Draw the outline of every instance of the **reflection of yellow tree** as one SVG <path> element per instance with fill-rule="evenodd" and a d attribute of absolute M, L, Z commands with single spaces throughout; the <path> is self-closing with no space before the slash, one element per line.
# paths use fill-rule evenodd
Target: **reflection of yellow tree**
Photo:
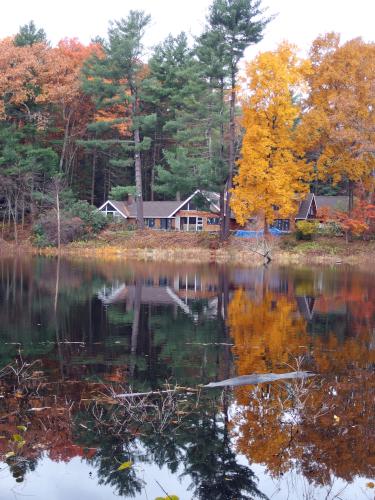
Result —
<path fill-rule="evenodd" d="M 320 381 L 318 390 L 312 390 L 308 397 L 306 406 L 303 410 L 295 438 L 302 453 L 300 462 L 301 470 L 307 478 L 319 484 L 329 484 L 331 474 L 350 482 L 357 476 L 373 477 L 375 473 L 375 449 L 374 426 L 375 404 L 375 382 L 373 374 L 365 370 L 354 368 L 346 375 L 339 377 L 325 378 Z"/>
<path fill-rule="evenodd" d="M 298 318 L 295 304 L 290 299 L 266 292 L 262 301 L 258 302 L 241 290 L 235 293 L 228 309 L 228 321 L 235 345 L 233 349 L 238 375 L 261 372 L 285 370 L 285 363 L 293 364 L 293 359 L 308 350 L 313 370 L 324 376 L 312 380 L 259 386 L 255 388 L 243 387 L 236 389 L 238 408 L 233 427 L 236 431 L 239 451 L 254 461 L 266 464 L 270 472 L 275 475 L 285 472 L 295 463 L 308 479 L 321 484 L 328 484 L 331 473 L 350 482 L 357 475 L 374 475 L 375 461 L 373 428 L 375 409 L 374 403 L 375 379 L 366 369 L 375 361 L 371 343 L 369 323 L 351 315 L 351 323 L 355 322 L 356 336 L 340 342 L 333 333 L 324 340 L 319 338 L 308 340 L 304 320 Z"/>
<path fill-rule="evenodd" d="M 297 357 L 306 351 L 306 322 L 298 316 L 295 302 L 283 296 L 278 296 L 271 292 L 266 292 L 260 301 L 252 300 L 245 291 L 237 289 L 228 307 L 228 322 L 235 345 L 233 349 L 238 376 L 255 372 L 286 371 L 287 364 L 292 366 Z M 238 446 L 241 452 L 258 462 L 266 463 L 272 472 L 280 473 L 287 469 L 289 460 L 290 426 L 282 424 L 283 415 L 280 409 L 279 400 L 275 391 L 276 385 L 258 388 L 251 392 L 245 387 L 241 387 L 236 390 L 236 397 L 241 409 L 238 416 L 239 428 Z M 285 410 L 290 407 L 291 401 L 285 401 Z"/>
<path fill-rule="evenodd" d="M 234 350 L 236 361 L 237 374 L 242 375 L 256 372 L 285 371 L 285 363 L 293 364 L 293 360 L 302 353 L 306 352 L 306 345 L 307 339 L 305 321 L 298 316 L 295 302 L 283 296 L 278 296 L 271 292 L 266 292 L 263 298 L 260 302 L 253 300 L 242 290 L 237 290 L 234 295 L 229 305 L 228 312 L 228 322 L 235 345 Z"/>

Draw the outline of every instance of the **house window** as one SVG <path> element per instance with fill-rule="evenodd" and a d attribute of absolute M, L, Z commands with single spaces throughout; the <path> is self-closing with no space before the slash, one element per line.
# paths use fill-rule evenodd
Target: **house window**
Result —
<path fill-rule="evenodd" d="M 210 225 L 219 225 L 220 223 L 220 218 L 218 217 L 211 217 L 207 218 L 207 224 Z"/>
<path fill-rule="evenodd" d="M 154 228 L 155 226 L 155 218 L 146 218 L 145 221 L 145 226 L 149 228 Z"/>
<path fill-rule="evenodd" d="M 282 231 L 289 231 L 290 229 L 290 220 L 288 219 L 277 219 L 273 222 L 272 226 Z"/>
<path fill-rule="evenodd" d="M 164 230 L 168 230 L 170 226 L 170 220 L 165 218 L 161 218 L 163 219 L 160 219 L 160 228 Z"/>

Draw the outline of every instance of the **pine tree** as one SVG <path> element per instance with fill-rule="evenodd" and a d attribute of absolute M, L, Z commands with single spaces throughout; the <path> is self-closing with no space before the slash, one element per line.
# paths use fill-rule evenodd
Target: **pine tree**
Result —
<path fill-rule="evenodd" d="M 142 229 L 144 225 L 143 214 L 143 198 L 141 153 L 150 149 L 151 139 L 143 134 L 143 130 L 149 128 L 154 117 L 144 113 L 143 104 L 143 81 L 147 73 L 147 68 L 142 59 L 143 55 L 143 49 L 142 40 L 145 28 L 150 23 L 150 17 L 141 11 L 130 11 L 128 17 L 111 23 L 108 32 L 108 41 L 103 44 L 104 56 L 96 56 L 86 67 L 84 89 L 96 98 L 96 104 L 99 112 L 97 121 L 90 128 L 97 133 L 105 133 L 110 129 L 117 130 L 117 138 L 93 139 L 85 144 L 89 147 L 109 149 L 112 144 L 126 152 L 132 152 L 135 169 L 135 178 L 138 227 Z M 129 158 L 112 159 L 111 164 L 118 167 L 124 167 L 129 165 Z"/>
<path fill-rule="evenodd" d="M 235 121 L 237 77 L 239 61 L 243 56 L 245 50 L 249 45 L 257 43 L 262 39 L 264 28 L 271 19 L 262 17 L 264 11 L 261 7 L 261 0 L 214 0 L 209 12 L 207 31 L 211 34 L 207 36 L 211 43 L 211 47 L 214 48 L 213 41 L 215 41 L 217 55 L 215 59 L 222 62 L 226 71 L 226 79 L 228 83 L 230 94 L 228 165 L 228 176 L 226 186 L 227 191 L 224 214 L 223 237 L 229 237 L 230 207 L 230 198 L 236 159 L 236 130 Z"/>
<path fill-rule="evenodd" d="M 14 44 L 19 47 L 24 46 L 30 46 L 36 43 L 47 43 L 47 37 L 45 32 L 42 28 L 38 29 L 37 28 L 33 20 L 32 19 L 29 23 L 24 25 L 19 28 L 19 32 L 16 35 L 14 39 Z"/>
<path fill-rule="evenodd" d="M 163 153 L 160 157 L 160 163 L 157 167 L 156 191 L 169 197 L 178 195 L 183 196 L 190 194 L 196 188 L 216 189 L 220 175 L 220 164 L 217 160 L 220 147 L 220 108 L 219 95 L 215 93 L 207 80 L 202 63 L 198 60 L 195 48 L 189 49 L 186 35 L 182 32 L 177 38 L 169 36 L 164 43 L 157 47 L 154 55 L 150 61 L 150 87 L 156 96 L 155 103 L 157 108 L 159 137 Z"/>

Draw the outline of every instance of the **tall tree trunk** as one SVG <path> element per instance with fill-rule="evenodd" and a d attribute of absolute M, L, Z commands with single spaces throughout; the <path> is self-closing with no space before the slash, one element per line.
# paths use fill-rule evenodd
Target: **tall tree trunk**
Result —
<path fill-rule="evenodd" d="M 138 342 L 139 331 L 140 321 L 141 303 L 142 289 L 142 283 L 139 277 L 135 279 L 134 292 L 133 317 L 132 329 L 131 340 L 131 350 L 130 375 L 132 376 L 134 375 L 135 363 L 135 359 L 137 350 Z"/>
<path fill-rule="evenodd" d="M 349 216 L 351 216 L 353 211 L 354 205 L 354 182 L 351 180 L 349 180 L 348 183 L 348 187 L 349 203 L 348 208 Z"/>
<path fill-rule="evenodd" d="M 140 149 L 140 129 L 138 124 L 134 129 L 133 135 L 134 139 L 135 155 L 135 170 L 136 192 L 137 219 L 137 223 L 138 229 L 144 229 L 143 206 L 142 183 L 142 169 Z M 138 102 L 136 89 L 132 88 L 131 92 L 133 100 L 132 109 L 132 115 L 133 120 L 138 118 Z"/>
<path fill-rule="evenodd" d="M 221 216 L 220 223 L 220 239 L 223 240 L 224 238 L 224 222 L 225 200 L 225 188 L 223 188 L 223 189 L 220 193 L 220 218 Z"/>
<path fill-rule="evenodd" d="M 18 198 L 16 197 L 15 196 L 13 212 L 14 230 L 14 237 L 16 245 L 18 245 L 18 203 Z"/>
<path fill-rule="evenodd" d="M 22 194 L 22 204 L 21 221 L 21 227 L 22 231 L 24 230 L 25 216 L 25 196 L 26 195 Z"/>
<path fill-rule="evenodd" d="M 60 255 L 61 239 L 61 223 L 60 206 L 59 193 L 59 189 L 58 182 L 56 182 L 56 187 L 55 185 L 56 193 L 56 202 L 57 222 L 57 240 L 58 252 Z"/>
<path fill-rule="evenodd" d="M 233 184 L 233 180 L 235 161 L 235 114 L 236 88 L 236 78 L 235 69 L 233 66 L 231 77 L 230 109 L 230 117 L 229 124 L 230 128 L 229 133 L 229 167 L 228 178 L 226 186 L 225 212 L 224 215 L 224 232 L 223 236 L 225 240 L 229 237 L 230 227 L 230 203 L 231 191 Z"/>
<path fill-rule="evenodd" d="M 225 96 L 224 89 L 224 80 L 222 77 L 220 80 L 220 95 L 221 109 L 221 113 L 220 136 L 220 145 L 219 156 L 221 164 L 223 167 L 224 159 L 224 141 L 225 137 L 224 130 L 224 122 L 223 117 L 225 109 L 224 94 Z M 224 241 L 225 227 L 225 221 L 224 217 L 225 205 L 225 188 L 226 184 L 224 184 L 222 192 L 220 192 L 220 217 L 221 215 L 220 224 L 220 239 Z"/>
<path fill-rule="evenodd" d="M 155 127 L 153 146 L 152 161 L 151 172 L 150 191 L 150 195 L 151 201 L 154 201 L 154 196 L 155 176 L 156 154 L 157 146 L 157 141 L 156 143 L 157 137 L 157 132 Z"/>
<path fill-rule="evenodd" d="M 348 180 L 348 194 L 349 198 L 348 203 L 348 213 L 349 217 L 351 217 L 353 212 L 354 204 L 354 183 L 352 180 Z M 352 231 L 348 230 L 346 233 L 346 242 L 348 243 L 352 241 L 353 239 Z"/>
<path fill-rule="evenodd" d="M 68 142 L 69 132 L 70 116 L 68 116 L 65 124 L 64 131 L 64 135 L 62 149 L 59 162 L 59 171 L 62 172 L 64 163 L 67 145 Z"/>
<path fill-rule="evenodd" d="M 139 149 L 140 141 L 140 132 L 137 126 L 134 131 L 135 155 L 135 168 L 136 190 L 136 195 L 137 217 L 137 224 L 139 229 L 144 229 L 143 206 L 142 185 L 142 181 L 141 158 Z"/>
<path fill-rule="evenodd" d="M 91 205 L 94 205 L 95 193 L 95 184 L 96 168 L 97 156 L 97 152 L 96 147 L 93 152 L 92 172 L 91 185 Z"/>
<path fill-rule="evenodd" d="M 264 217 L 264 236 L 268 235 L 269 233 L 269 228 L 268 223 L 266 217 Z"/>

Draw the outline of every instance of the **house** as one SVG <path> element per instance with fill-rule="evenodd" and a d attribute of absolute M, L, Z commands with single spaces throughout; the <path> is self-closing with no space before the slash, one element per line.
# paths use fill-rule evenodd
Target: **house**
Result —
<path fill-rule="evenodd" d="M 220 194 L 199 189 L 183 201 L 143 201 L 143 214 L 146 227 L 154 229 L 189 231 L 203 231 L 218 232 L 220 228 Z M 288 233 L 292 228 L 293 223 L 303 220 L 316 219 L 319 208 L 323 209 L 347 211 L 349 204 L 348 196 L 317 196 L 310 192 L 301 203 L 294 219 L 287 219 L 277 218 L 277 209 L 275 209 L 275 220 L 271 226 Z M 136 227 L 137 207 L 134 199 L 130 196 L 127 201 L 108 200 L 97 209 L 115 221 L 123 222 L 127 227 Z M 236 222 L 233 214 L 231 214 L 231 229 L 241 228 Z M 248 226 L 257 225 L 257 217 L 249 220 Z"/>
<path fill-rule="evenodd" d="M 344 212 L 349 212 L 349 196 L 323 196 L 315 195 L 315 199 L 317 210 L 327 209 L 328 211 L 333 212 L 337 211 Z"/>
<path fill-rule="evenodd" d="M 212 231 L 216 232 L 220 230 L 220 200 L 219 194 L 198 189 L 191 195 L 183 201 L 143 201 L 143 214 L 146 227 L 156 229 L 190 231 Z M 115 220 L 123 222 L 129 226 L 136 226 L 137 209 L 135 200 L 131 197 L 126 201 L 120 201 L 108 200 L 97 209 Z M 233 225 L 235 225 L 234 217 L 233 219 Z"/>
<path fill-rule="evenodd" d="M 319 196 L 312 193 L 309 193 L 304 200 L 301 201 L 298 211 L 294 219 L 295 223 L 299 221 L 317 219 L 318 213 L 319 210 L 326 209 L 332 212 L 337 211 L 341 211 L 348 212 L 349 204 L 349 196 Z M 278 229 L 286 232 L 291 230 L 292 219 L 275 219 L 272 225 Z"/>

